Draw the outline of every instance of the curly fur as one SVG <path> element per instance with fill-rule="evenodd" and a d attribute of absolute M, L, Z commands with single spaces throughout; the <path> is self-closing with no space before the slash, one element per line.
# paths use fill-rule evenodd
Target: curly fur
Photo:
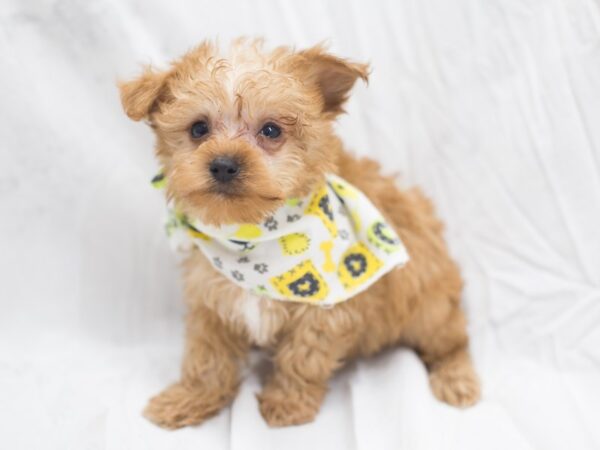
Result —
<path fill-rule="evenodd" d="M 330 309 L 253 297 L 217 273 L 199 251 L 191 251 L 184 266 L 185 291 L 188 308 L 186 346 L 180 381 L 150 400 L 144 414 L 152 421 L 169 429 L 200 423 L 233 400 L 240 382 L 240 367 L 251 345 L 265 347 L 273 356 L 274 370 L 258 397 L 260 412 L 271 426 L 299 424 L 314 420 L 325 395 L 329 378 L 347 359 L 372 354 L 392 345 L 409 345 L 417 351 L 429 369 L 432 391 L 439 399 L 455 406 L 469 406 L 479 399 L 479 383 L 469 358 L 465 319 L 460 304 L 462 281 L 458 268 L 450 258 L 442 235 L 443 228 L 427 198 L 417 189 L 400 191 L 390 177 L 382 176 L 377 162 L 356 158 L 347 152 L 331 128 L 357 78 L 367 80 L 369 67 L 332 56 L 321 45 L 301 52 L 284 46 L 267 52 L 260 41 L 237 40 L 224 54 L 212 43 L 202 43 L 162 72 L 147 68 L 141 76 L 120 86 L 124 110 L 134 120 L 146 119 L 157 136 L 156 153 L 168 176 L 167 191 L 188 214 L 210 223 L 259 222 L 290 196 L 304 195 L 329 172 L 334 172 L 361 189 L 386 216 L 404 242 L 412 260 L 403 268 L 390 272 L 368 290 Z M 233 156 L 242 162 L 242 173 L 233 193 L 216 192 L 206 167 L 217 154 Z M 277 123 L 284 130 L 281 138 L 270 142 L 257 132 L 267 120 Z M 205 139 L 193 140 L 189 134 L 190 125 L 198 120 L 207 120 L 211 130 Z"/>

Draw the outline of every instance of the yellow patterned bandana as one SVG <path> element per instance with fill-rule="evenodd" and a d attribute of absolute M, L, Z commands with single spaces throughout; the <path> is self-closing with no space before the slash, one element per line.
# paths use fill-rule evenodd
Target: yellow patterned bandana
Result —
<path fill-rule="evenodd" d="M 198 247 L 212 263 L 215 268 L 234 283 L 258 295 L 280 300 L 295 301 L 328 306 L 347 300 L 367 288 L 395 267 L 405 264 L 409 259 L 406 249 L 397 234 L 387 223 L 382 215 L 363 193 L 339 177 L 332 174 L 326 177 L 326 183 L 305 198 L 291 198 L 261 224 L 238 224 L 215 227 L 190 219 L 170 208 L 167 232 L 177 249 L 188 249 L 192 246 Z M 152 181 L 157 187 L 165 182 L 160 175 Z"/>

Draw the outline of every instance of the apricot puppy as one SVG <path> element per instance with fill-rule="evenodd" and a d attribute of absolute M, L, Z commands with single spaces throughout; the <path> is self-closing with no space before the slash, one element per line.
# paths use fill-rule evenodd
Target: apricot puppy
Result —
<path fill-rule="evenodd" d="M 122 104 L 128 116 L 135 121 L 145 119 L 156 135 L 156 154 L 164 171 L 155 181 L 164 183 L 170 208 L 169 233 L 180 238 L 187 253 L 184 272 L 187 314 L 186 345 L 180 380 L 150 400 L 144 415 L 157 424 L 171 429 L 200 423 L 231 402 L 240 384 L 240 370 L 250 346 L 260 346 L 272 354 L 274 369 L 258 398 L 260 411 L 270 426 L 286 426 L 312 421 L 318 413 L 332 373 L 350 358 L 373 354 L 390 345 L 408 345 L 416 350 L 428 368 L 432 392 L 443 402 L 462 407 L 474 404 L 480 396 L 479 382 L 469 358 L 465 319 L 460 305 L 462 282 L 459 270 L 449 256 L 442 234 L 442 226 L 429 202 L 419 190 L 400 191 L 390 177 L 381 176 L 377 162 L 357 158 L 347 153 L 332 127 L 357 79 L 367 80 L 369 67 L 330 55 L 320 45 L 302 52 L 283 46 L 267 52 L 259 41 L 237 40 L 225 52 L 206 41 L 161 72 L 148 67 L 139 78 L 120 84 Z"/>

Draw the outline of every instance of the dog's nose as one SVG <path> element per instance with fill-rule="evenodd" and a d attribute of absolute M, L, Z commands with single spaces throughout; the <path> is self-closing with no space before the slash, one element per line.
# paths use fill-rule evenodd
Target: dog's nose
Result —
<path fill-rule="evenodd" d="M 233 159 L 229 157 L 217 157 L 210 163 L 209 170 L 215 180 L 221 183 L 225 183 L 229 182 L 235 178 L 239 174 L 240 170 L 240 166 L 238 162 Z"/>

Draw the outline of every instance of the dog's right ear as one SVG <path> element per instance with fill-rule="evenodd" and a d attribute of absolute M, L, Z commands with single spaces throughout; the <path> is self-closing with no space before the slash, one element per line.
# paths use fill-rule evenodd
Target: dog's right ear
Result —
<path fill-rule="evenodd" d="M 127 115 L 133 120 L 138 121 L 148 117 L 160 95 L 165 87 L 167 78 L 169 74 L 168 72 L 158 72 L 147 66 L 141 75 L 131 81 L 118 83 L 122 105 Z"/>
<path fill-rule="evenodd" d="M 299 52 L 298 55 L 303 59 L 306 81 L 315 83 L 318 88 L 322 97 L 324 112 L 331 114 L 334 116 L 344 112 L 343 105 L 347 101 L 350 91 L 359 78 L 368 83 L 369 69 L 369 65 L 358 63 L 337 57 L 328 53 L 326 48 L 322 43 L 316 46 Z"/>

